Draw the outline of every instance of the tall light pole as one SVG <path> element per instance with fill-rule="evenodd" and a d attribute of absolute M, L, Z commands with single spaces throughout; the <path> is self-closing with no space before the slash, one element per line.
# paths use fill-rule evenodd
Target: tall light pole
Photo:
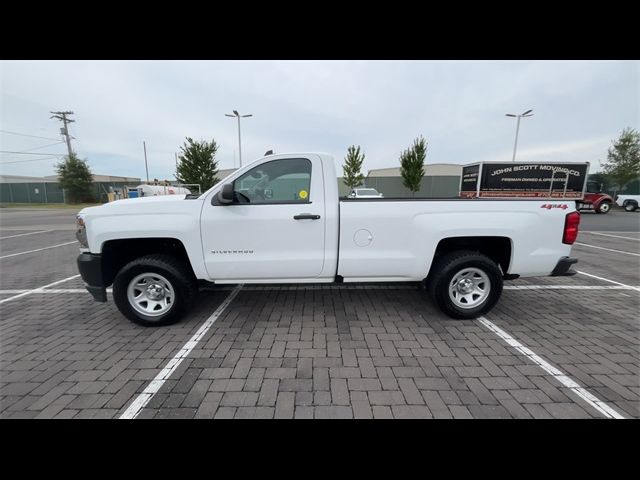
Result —
<path fill-rule="evenodd" d="M 520 120 L 523 117 L 528 117 L 533 116 L 532 111 L 533 110 L 529 110 L 519 115 L 511 114 L 506 114 L 506 116 L 511 117 L 516 117 L 517 119 L 517 126 L 516 130 L 514 146 L 513 155 L 512 161 L 515 162 L 516 152 L 518 137 L 519 130 Z"/>
<path fill-rule="evenodd" d="M 225 116 L 230 117 L 237 117 L 238 125 L 238 131 L 239 153 L 239 166 L 242 167 L 241 148 L 241 131 L 240 118 L 243 118 L 252 117 L 252 114 L 244 115 L 240 115 L 237 110 L 233 110 L 233 115 L 231 114 L 225 114 Z"/>

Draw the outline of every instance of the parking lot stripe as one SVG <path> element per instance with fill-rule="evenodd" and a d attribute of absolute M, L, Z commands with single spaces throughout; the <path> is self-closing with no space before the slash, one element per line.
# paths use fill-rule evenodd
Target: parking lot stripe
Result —
<path fill-rule="evenodd" d="M 577 271 L 577 273 L 604 281 L 608 282 L 625 287 L 626 287 L 633 290 L 640 291 L 640 288 L 631 286 L 615 281 L 601 277 L 581 271 Z"/>
<path fill-rule="evenodd" d="M 606 285 L 608 286 L 596 285 L 586 285 L 582 286 L 576 285 L 523 285 L 513 286 L 509 285 L 502 288 L 505 290 L 541 290 L 546 289 L 553 290 L 557 289 L 576 290 L 595 290 L 620 289 L 622 290 L 633 289 L 637 287 L 618 285 L 620 286 Z"/>
<path fill-rule="evenodd" d="M 581 233 L 586 233 L 596 235 L 618 238 L 631 240 L 640 241 L 640 238 L 627 237 L 623 236 L 609 234 L 597 232 L 586 231 Z"/>
<path fill-rule="evenodd" d="M 6 255 L 1 257 L 0 258 L 1 259 L 17 256 L 32 253 L 55 248 L 73 244 L 78 242 L 76 241 L 70 241 L 72 242 L 68 242 L 61 244 L 55 245 L 33 250 Z"/>
<path fill-rule="evenodd" d="M 35 289 L 29 290 L 14 296 L 10 297 L 6 299 L 0 300 L 0 304 L 2 304 L 18 298 L 20 298 L 34 293 L 38 293 L 47 288 L 53 286 L 57 285 L 76 278 L 81 275 L 77 274 L 76 275 L 63 279 Z"/>
<path fill-rule="evenodd" d="M 479 316 L 478 321 L 505 341 L 510 346 L 514 348 L 557 380 L 571 391 L 590 405 L 607 418 L 624 419 L 624 417 L 604 402 L 600 400 L 552 365 L 547 362 L 507 333 L 485 318 Z"/>
<path fill-rule="evenodd" d="M 604 250 L 613 252 L 635 256 L 639 256 L 640 258 L 640 254 L 629 252 L 613 249 L 586 244 L 576 242 L 575 245 L 578 245 L 592 248 Z"/>
<path fill-rule="evenodd" d="M 194 348 L 210 328 L 229 305 L 244 285 L 240 284 L 234 288 L 226 298 L 191 338 L 173 358 L 168 363 L 165 367 L 150 383 L 140 395 L 136 398 L 119 418 L 122 419 L 134 419 L 160 389 L 165 382 Z"/>
<path fill-rule="evenodd" d="M 8 236 L 4 237 L 0 237 L 0 240 L 8 239 L 18 237 L 24 236 L 37 234 L 50 232 L 55 230 L 45 230 L 43 231 L 39 231 L 26 233 Z"/>

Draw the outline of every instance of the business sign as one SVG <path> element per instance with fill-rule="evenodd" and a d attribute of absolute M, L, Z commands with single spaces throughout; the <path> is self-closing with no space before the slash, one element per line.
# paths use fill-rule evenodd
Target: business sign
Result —
<path fill-rule="evenodd" d="M 470 198 L 476 196 L 478 185 L 480 166 L 480 164 L 474 164 L 476 165 L 463 166 L 462 173 L 460 189 L 460 197 L 466 197 Z"/>
<path fill-rule="evenodd" d="M 588 163 L 483 163 L 479 165 L 473 165 L 463 168 L 460 197 L 483 197 L 506 198 L 510 197 L 529 198 L 582 198 L 589 167 Z M 473 192 L 473 175 L 476 168 L 480 168 L 478 189 L 477 179 L 475 183 L 476 188 Z M 465 184 L 465 174 L 468 180 Z"/>

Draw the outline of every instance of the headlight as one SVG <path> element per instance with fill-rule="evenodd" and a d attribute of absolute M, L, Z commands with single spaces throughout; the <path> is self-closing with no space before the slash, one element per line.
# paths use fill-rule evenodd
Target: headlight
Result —
<path fill-rule="evenodd" d="M 89 248 L 88 243 L 86 230 L 86 226 L 84 220 L 81 215 L 76 215 L 76 221 L 77 225 L 76 238 L 80 244 L 81 248 Z"/>

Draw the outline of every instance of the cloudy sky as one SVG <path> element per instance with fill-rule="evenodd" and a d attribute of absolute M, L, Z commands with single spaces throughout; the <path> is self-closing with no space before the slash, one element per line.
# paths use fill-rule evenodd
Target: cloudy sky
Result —
<path fill-rule="evenodd" d="M 186 137 L 217 140 L 219 168 L 231 168 L 238 165 L 237 122 L 223 115 L 237 109 L 242 114 L 254 114 L 242 122 L 243 163 L 257 159 L 271 148 L 277 153 L 297 151 L 323 151 L 333 155 L 339 168 L 349 145 L 360 144 L 366 153 L 364 169 L 398 166 L 398 154 L 420 134 L 428 140 L 427 163 L 468 163 L 485 160 L 511 161 L 516 121 L 504 115 L 534 109 L 534 116 L 521 121 L 517 160 L 538 161 L 589 161 L 596 172 L 611 142 L 624 127 L 640 125 L 640 62 L 634 61 L 2 61 L 0 69 L 0 174 L 53 175 L 56 159 L 35 153 L 66 154 L 66 144 L 50 145 L 60 140 L 60 122 L 50 119 L 50 111 L 72 110 L 76 122 L 70 125 L 74 150 L 88 161 L 94 173 L 145 177 L 143 139 L 147 145 L 150 178 L 173 178 L 176 152 Z M 38 138 L 7 133 L 29 134 Z"/>

